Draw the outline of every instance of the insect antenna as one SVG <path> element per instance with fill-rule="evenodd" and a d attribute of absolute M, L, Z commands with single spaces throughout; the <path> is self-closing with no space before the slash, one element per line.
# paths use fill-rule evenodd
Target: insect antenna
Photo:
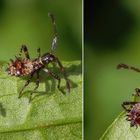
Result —
<path fill-rule="evenodd" d="M 56 49 L 57 45 L 58 33 L 57 32 L 55 19 L 53 14 L 49 13 L 48 14 L 48 15 L 51 19 L 53 26 L 53 33 L 54 31 L 53 39 L 51 45 L 51 52 L 52 52 Z"/>
<path fill-rule="evenodd" d="M 123 69 L 121 68 L 125 69 L 132 70 L 140 73 L 140 69 L 136 68 L 132 66 L 129 66 L 125 64 L 121 63 L 122 64 L 117 65 L 117 69 Z"/>

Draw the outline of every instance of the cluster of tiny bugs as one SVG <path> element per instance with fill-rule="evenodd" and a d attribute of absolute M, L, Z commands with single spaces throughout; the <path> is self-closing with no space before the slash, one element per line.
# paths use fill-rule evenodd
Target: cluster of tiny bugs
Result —
<path fill-rule="evenodd" d="M 140 102 L 134 101 L 133 102 L 129 101 L 128 102 L 124 102 L 122 103 L 122 107 L 126 110 L 127 114 L 126 116 L 127 116 L 126 120 L 130 121 L 130 125 L 131 127 L 136 126 L 136 129 L 139 125 L 140 127 Z M 137 72 L 140 72 L 140 69 L 136 68 L 132 66 L 129 66 L 125 64 L 120 64 L 116 67 L 119 69 L 122 69 L 120 68 L 124 69 L 133 70 Z M 136 97 L 140 96 L 140 89 L 138 88 L 135 89 L 135 94 L 131 94 Z"/>
<path fill-rule="evenodd" d="M 39 76 L 41 70 L 45 71 L 48 75 L 57 80 L 58 80 L 58 88 L 62 93 L 61 87 L 60 89 L 60 84 L 61 80 L 59 76 L 53 72 L 47 67 L 49 63 L 54 63 L 58 64 L 60 71 L 63 75 L 65 79 L 66 83 L 66 86 L 68 90 L 69 93 L 70 91 L 70 86 L 68 78 L 67 78 L 65 70 L 62 64 L 58 58 L 53 54 L 54 49 L 57 47 L 57 39 L 58 37 L 56 29 L 56 24 L 53 15 L 49 13 L 49 17 L 50 17 L 52 22 L 54 31 L 54 35 L 52 41 L 51 47 L 51 51 L 42 55 L 41 55 L 40 51 L 40 47 L 37 51 L 38 53 L 38 57 L 34 59 L 30 59 L 30 55 L 29 55 L 27 47 L 24 45 L 22 45 L 19 55 L 18 57 L 17 55 L 15 60 L 11 59 L 9 60 L 11 61 L 8 65 L 7 71 L 9 75 L 16 76 L 20 77 L 25 76 L 29 77 L 25 84 L 19 93 L 19 98 L 22 97 L 24 88 L 28 86 L 31 80 L 36 73 L 36 82 L 35 80 L 36 85 L 32 92 L 31 90 L 29 101 L 30 102 L 32 98 L 32 94 L 36 91 L 39 86 L 40 79 Z M 23 53 L 24 53 L 25 57 L 24 58 L 20 55 Z"/>

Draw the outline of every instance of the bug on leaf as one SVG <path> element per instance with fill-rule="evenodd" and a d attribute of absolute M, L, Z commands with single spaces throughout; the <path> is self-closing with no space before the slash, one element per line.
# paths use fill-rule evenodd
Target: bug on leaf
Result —
<path fill-rule="evenodd" d="M 122 106 L 127 112 L 127 118 L 126 120 L 130 121 L 130 125 L 131 127 L 136 126 L 136 129 L 139 125 L 140 127 L 140 103 L 139 101 L 135 101 L 131 102 L 129 101 L 127 102 L 123 102 Z M 127 64 L 120 63 L 122 64 L 117 65 L 117 69 L 125 69 L 132 70 L 138 72 L 140 72 L 140 69 L 136 68 L 132 66 L 128 66 Z M 140 96 L 140 89 L 138 88 L 135 89 L 135 94 L 132 95 L 136 98 L 135 99 L 139 96 Z"/>
<path fill-rule="evenodd" d="M 129 102 L 123 102 L 122 107 L 127 111 L 127 115 L 125 116 L 127 116 L 126 120 L 130 121 L 130 125 L 131 127 L 136 126 L 136 129 L 139 125 L 140 127 L 140 102 L 136 102 L 136 101 L 131 102 L 127 101 Z M 135 94 L 132 95 L 134 96 L 140 96 L 140 89 L 138 88 L 135 89 Z"/>
<path fill-rule="evenodd" d="M 62 73 L 66 82 L 66 87 L 68 90 L 69 93 L 70 91 L 70 84 L 66 74 L 65 69 L 59 59 L 53 53 L 54 49 L 55 50 L 57 46 L 58 33 L 57 35 L 56 25 L 54 17 L 51 13 L 48 14 L 51 19 L 53 26 L 54 34 L 51 45 L 51 49 L 50 52 L 46 53 L 42 55 L 41 54 L 40 49 L 41 48 L 37 49 L 38 55 L 38 57 L 34 59 L 30 59 L 30 56 L 27 47 L 24 45 L 22 45 L 19 55 L 20 56 L 16 56 L 15 60 L 11 59 L 9 60 L 11 61 L 8 65 L 7 71 L 9 75 L 16 76 L 20 77 L 25 76 L 29 77 L 25 84 L 19 93 L 19 98 L 22 97 L 24 88 L 28 86 L 31 80 L 36 73 L 36 85 L 34 89 L 30 92 L 30 96 L 29 101 L 30 102 L 32 98 L 32 94 L 36 91 L 39 86 L 40 79 L 39 76 L 41 70 L 45 71 L 48 75 L 57 80 L 58 82 L 57 88 L 62 92 L 63 92 L 61 88 L 60 87 L 61 78 L 56 74 L 53 72 L 47 67 L 49 63 L 54 63 L 58 64 L 60 72 Z M 25 58 L 21 57 L 22 52 L 23 53 L 25 54 Z"/>

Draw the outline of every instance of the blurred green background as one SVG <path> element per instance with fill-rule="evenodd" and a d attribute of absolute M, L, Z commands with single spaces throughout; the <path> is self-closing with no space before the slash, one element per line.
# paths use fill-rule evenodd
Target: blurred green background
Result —
<path fill-rule="evenodd" d="M 49 51 L 51 44 L 53 32 L 51 21 L 48 15 L 48 11 L 54 14 L 57 26 L 57 30 L 59 35 L 58 46 L 56 50 L 55 49 L 55 54 L 61 59 L 59 60 L 68 61 L 77 60 L 81 59 L 81 50 L 82 22 L 82 1 L 80 0 L 72 1 L 74 0 L 61 0 L 57 1 L 53 0 L 21 0 L 23 1 L 15 0 L 10 1 L 8 0 L 0 0 L 0 60 L 4 60 L 9 61 L 9 59 L 14 57 L 14 55 L 18 54 L 20 48 L 23 43 L 27 45 L 32 58 L 38 56 L 36 51 L 40 46 L 42 54 Z"/>
<path fill-rule="evenodd" d="M 140 68 L 140 1 L 138 0 L 133 1 L 129 0 L 119 0 L 115 1 L 109 0 L 95 0 L 93 4 L 87 3 L 85 7 L 85 70 L 85 131 L 85 140 L 98 140 L 107 128 L 119 114 L 123 110 L 121 106 L 122 102 L 131 100 L 131 96 L 134 91 L 135 87 L 140 87 L 140 74 L 132 71 L 124 70 L 117 70 L 116 67 L 121 62 Z"/>

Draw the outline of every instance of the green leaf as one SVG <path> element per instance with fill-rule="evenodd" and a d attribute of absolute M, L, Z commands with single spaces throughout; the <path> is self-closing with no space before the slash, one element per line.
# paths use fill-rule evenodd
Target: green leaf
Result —
<path fill-rule="evenodd" d="M 126 120 L 126 112 L 122 112 L 115 120 L 108 128 L 100 139 L 101 140 L 140 140 L 140 128 L 138 127 L 139 128 L 134 127 L 130 127 L 130 122 Z"/>
<path fill-rule="evenodd" d="M 67 74 L 70 81 L 71 87 L 71 93 L 62 94 L 57 88 L 57 81 L 50 78 L 44 73 L 41 73 L 41 77 L 42 76 L 40 85 L 36 93 L 33 94 L 33 99 L 31 103 L 29 103 L 29 92 L 35 87 L 35 83 L 32 81 L 29 85 L 25 90 L 25 94 L 18 100 L 18 95 L 20 90 L 23 86 L 27 78 L 23 78 L 11 76 L 7 74 L 6 70 L 6 65 L 1 65 L 0 78 L 0 140 L 59 140 L 82 140 L 82 92 L 81 65 L 80 61 L 74 61 L 72 62 L 63 62 L 64 66 L 66 69 Z M 65 85 L 65 81 L 62 76 L 61 88 L 66 91 Z"/>

